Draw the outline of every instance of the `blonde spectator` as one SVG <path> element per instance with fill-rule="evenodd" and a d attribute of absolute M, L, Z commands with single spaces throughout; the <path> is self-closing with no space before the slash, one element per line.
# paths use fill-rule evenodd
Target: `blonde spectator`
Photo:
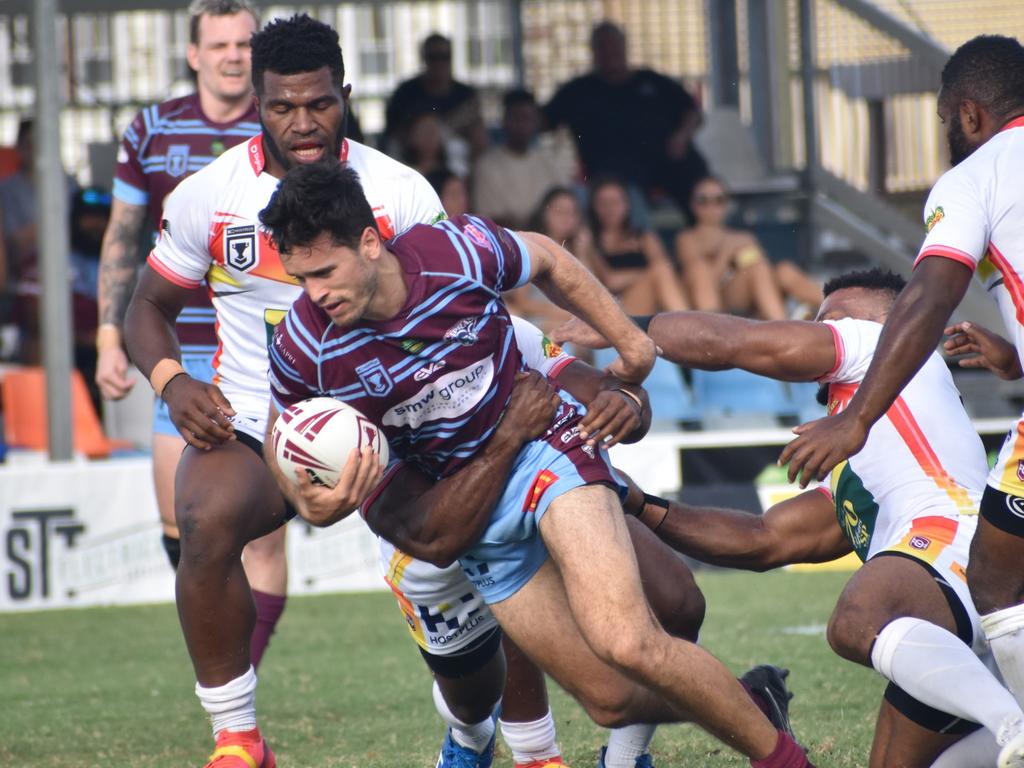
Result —
<path fill-rule="evenodd" d="M 729 202 L 728 193 L 723 183 L 714 177 L 706 177 L 695 186 L 691 200 L 695 225 L 677 235 L 675 245 L 677 260 L 682 267 L 684 281 L 695 310 L 726 312 L 768 320 L 778 320 L 787 318 L 787 299 L 792 299 L 801 315 L 813 316 L 822 299 L 821 288 L 795 265 L 787 260 L 773 265 L 768 259 L 752 233 L 728 228 L 725 223 Z"/>
<path fill-rule="evenodd" d="M 627 313 L 637 315 L 651 314 L 660 311 L 676 311 L 688 308 L 678 277 L 660 240 L 654 232 L 637 229 L 631 223 L 631 209 L 628 192 L 623 183 L 614 178 L 605 178 L 592 184 L 589 208 L 590 225 L 593 231 L 595 257 L 592 269 L 606 287 L 618 298 Z"/>

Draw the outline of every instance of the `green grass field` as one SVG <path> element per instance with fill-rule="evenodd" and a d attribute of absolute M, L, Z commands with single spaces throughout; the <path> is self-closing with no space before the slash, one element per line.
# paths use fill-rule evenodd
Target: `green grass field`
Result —
<path fill-rule="evenodd" d="M 193 678 L 172 605 L 80 610 L 0 616 L 0 766 L 12 768 L 72 768 L 102 766 L 181 768 L 202 766 L 211 744 L 207 722 L 193 693 Z M 428 674 L 388 593 L 293 598 L 264 661 L 257 703 L 261 727 L 271 742 L 282 768 L 433 767 L 444 731 L 432 705 Z M 755 663 L 772 662 L 791 667 L 794 727 L 821 767 L 852 768 L 865 765 L 883 681 L 873 672 L 837 659 L 827 646 L 822 630 L 847 574 L 748 574 L 713 572 L 699 576 L 710 607 L 701 641 L 738 674 Z M 729 752 L 691 725 L 660 728 L 652 750 L 659 767 L 747 766 L 747 761 Z M 564 755 L 571 766 L 593 766 L 604 736 L 572 701 L 552 686 L 552 703 Z M 511 758 L 499 741 L 495 767 L 511 768 Z"/>

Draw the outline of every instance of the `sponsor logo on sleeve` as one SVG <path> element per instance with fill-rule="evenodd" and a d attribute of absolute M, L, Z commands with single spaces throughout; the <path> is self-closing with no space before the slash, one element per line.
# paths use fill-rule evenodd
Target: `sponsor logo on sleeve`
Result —
<path fill-rule="evenodd" d="M 934 227 L 942 221 L 945 216 L 943 208 L 940 206 L 936 206 L 928 215 L 925 222 L 926 228 L 926 232 L 930 233 Z"/>
<path fill-rule="evenodd" d="M 545 335 L 542 339 L 542 349 L 545 358 L 552 359 L 558 357 L 564 353 L 560 345 L 552 341 Z"/>
<path fill-rule="evenodd" d="M 468 223 L 463 226 L 463 232 L 472 240 L 475 245 L 488 251 L 493 251 L 492 245 L 486 235 L 477 227 L 473 223 Z"/>

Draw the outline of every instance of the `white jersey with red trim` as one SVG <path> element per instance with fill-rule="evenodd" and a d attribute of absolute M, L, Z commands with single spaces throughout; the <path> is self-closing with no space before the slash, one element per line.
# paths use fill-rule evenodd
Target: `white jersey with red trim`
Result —
<path fill-rule="evenodd" d="M 884 417 L 873 426 L 863 449 L 834 468 L 824 483 L 832 492 L 839 522 L 858 555 L 865 561 L 878 552 L 896 546 L 920 517 L 934 517 L 950 519 L 954 531 L 961 515 L 976 515 L 985 483 L 987 471 L 986 453 L 960 401 L 960 397 L 945 362 L 934 352 L 901 393 Z M 849 318 L 826 322 L 835 337 L 836 367 L 820 381 L 829 385 L 829 413 L 845 409 L 871 364 L 883 325 L 873 322 Z M 921 539 L 922 549 L 929 543 Z"/>
<path fill-rule="evenodd" d="M 914 265 L 930 255 L 949 258 L 964 264 L 973 270 L 986 289 L 997 301 L 1007 329 L 1011 334 L 1020 355 L 1024 349 L 1024 185 L 1020 182 L 1024 172 L 1024 116 L 1014 120 L 960 163 L 943 174 L 932 189 L 925 207 L 925 223 L 927 235 Z"/>
<path fill-rule="evenodd" d="M 379 566 L 386 582 L 395 594 L 413 638 L 422 649 L 435 655 L 445 656 L 458 653 L 496 625 L 496 621 L 457 561 L 444 569 L 406 555 L 385 539 L 379 538 Z M 512 315 L 515 338 L 526 366 L 554 379 L 574 358 L 548 339 L 541 330 L 528 321 Z M 388 473 L 397 471 L 398 463 Z"/>
<path fill-rule="evenodd" d="M 274 328 L 302 292 L 296 281 L 285 272 L 278 253 L 257 218 L 278 186 L 279 179 L 266 173 L 261 135 L 224 152 L 219 158 L 178 185 L 165 202 L 160 235 L 147 263 L 165 278 L 183 287 L 197 287 L 205 277 L 216 313 L 218 348 L 214 358 L 215 381 L 236 411 L 235 426 L 262 441 L 269 407 L 268 363 L 267 348 Z M 371 148 L 346 139 L 341 148 L 341 159 L 357 172 L 383 237 L 390 238 L 419 223 L 431 224 L 445 217 L 438 195 L 420 174 Z"/>

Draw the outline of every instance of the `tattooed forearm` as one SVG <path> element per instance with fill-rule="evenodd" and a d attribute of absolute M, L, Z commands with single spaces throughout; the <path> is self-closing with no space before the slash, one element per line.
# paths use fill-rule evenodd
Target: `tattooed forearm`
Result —
<path fill-rule="evenodd" d="M 127 204 L 115 199 L 112 206 L 110 221 L 104 236 L 101 250 L 98 293 L 99 324 L 112 324 L 120 328 L 133 291 L 140 259 L 138 251 L 141 231 L 145 219 L 146 207 Z"/>

